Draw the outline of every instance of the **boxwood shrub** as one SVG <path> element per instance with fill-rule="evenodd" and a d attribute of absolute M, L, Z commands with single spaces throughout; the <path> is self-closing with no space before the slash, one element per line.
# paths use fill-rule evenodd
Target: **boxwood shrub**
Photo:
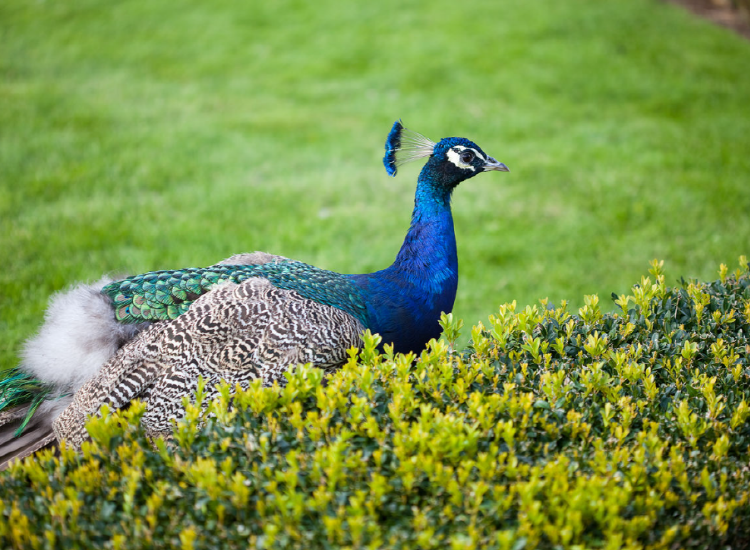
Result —
<path fill-rule="evenodd" d="M 87 425 L 92 438 L 79 455 L 63 446 L 57 455 L 47 450 L 0 473 L 0 548 L 439 548 L 443 549 L 602 548 L 743 548 L 750 542 L 750 366 L 750 278 L 745 257 L 734 274 L 721 265 L 719 281 L 667 286 L 659 261 L 627 296 L 613 296 L 620 311 L 602 314 L 597 296 L 587 296 L 577 315 L 546 302 L 520 310 L 515 303 L 502 305 L 487 324 L 471 328 L 471 348 L 462 352 L 453 349 L 462 322 L 443 316 L 444 340 L 434 341 L 418 356 L 379 352 L 379 337 L 366 333 L 362 350 L 351 350 L 349 363 L 326 381 L 319 370 L 303 366 L 288 374 L 287 386 L 266 388 L 254 383 L 245 391 L 222 386 L 220 399 L 207 404 L 201 391 L 175 428 L 173 441 L 148 441 L 138 423 L 146 407 L 137 402 L 122 412 L 104 410 Z"/>

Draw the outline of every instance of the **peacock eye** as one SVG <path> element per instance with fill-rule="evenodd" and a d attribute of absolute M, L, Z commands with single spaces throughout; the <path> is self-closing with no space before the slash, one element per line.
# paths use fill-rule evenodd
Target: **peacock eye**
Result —
<path fill-rule="evenodd" d="M 460 158 L 462 162 L 467 164 L 471 163 L 474 159 L 475 155 L 472 151 L 463 151 L 460 156 Z"/>

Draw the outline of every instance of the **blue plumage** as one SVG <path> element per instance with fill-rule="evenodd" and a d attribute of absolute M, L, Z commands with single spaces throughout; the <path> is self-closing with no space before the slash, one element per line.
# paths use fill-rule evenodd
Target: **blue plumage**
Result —
<path fill-rule="evenodd" d="M 439 337 L 441 329 L 438 322 L 441 312 L 451 312 L 454 304 L 458 281 L 458 257 L 450 201 L 452 192 L 459 183 L 484 171 L 508 171 L 507 167 L 486 154 L 479 146 L 467 139 L 451 137 L 434 144 L 422 135 L 407 131 L 398 120 L 387 137 L 384 163 L 389 174 L 396 175 L 396 165 L 425 156 L 430 157 L 419 175 L 411 224 L 395 262 L 387 269 L 370 274 L 350 276 L 361 287 L 367 303 L 370 330 L 381 334 L 384 342 L 392 342 L 396 351 L 420 351 L 431 338 Z M 396 160 L 399 153 L 405 153 L 401 161 Z"/>

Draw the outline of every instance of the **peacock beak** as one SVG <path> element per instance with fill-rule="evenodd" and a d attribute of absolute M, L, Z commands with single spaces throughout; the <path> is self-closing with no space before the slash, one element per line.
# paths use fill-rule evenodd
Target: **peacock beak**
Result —
<path fill-rule="evenodd" d="M 484 171 L 493 171 L 510 172 L 509 168 L 503 163 L 498 161 L 492 157 L 488 157 L 488 158 L 484 166 Z"/>

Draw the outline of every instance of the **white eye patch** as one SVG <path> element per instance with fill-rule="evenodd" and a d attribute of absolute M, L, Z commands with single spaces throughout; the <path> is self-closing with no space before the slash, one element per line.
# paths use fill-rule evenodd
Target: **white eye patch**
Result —
<path fill-rule="evenodd" d="M 486 159 L 480 152 L 473 148 L 469 148 L 462 146 L 458 145 L 453 147 L 447 151 L 446 155 L 449 161 L 459 168 L 464 169 L 469 169 L 473 171 L 476 171 L 475 167 L 470 164 L 464 163 L 461 159 L 461 152 L 467 149 L 472 150 L 477 157 L 486 162 Z"/>

